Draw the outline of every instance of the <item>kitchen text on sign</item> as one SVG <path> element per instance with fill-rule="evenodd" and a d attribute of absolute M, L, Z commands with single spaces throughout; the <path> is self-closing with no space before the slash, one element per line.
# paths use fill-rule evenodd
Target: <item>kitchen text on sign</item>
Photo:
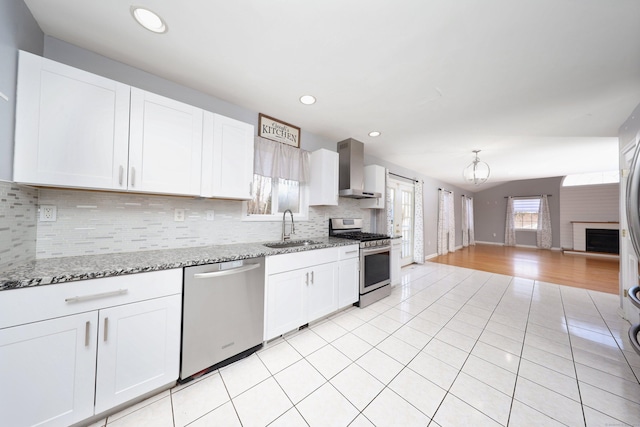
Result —
<path fill-rule="evenodd" d="M 268 116 L 261 114 L 259 116 L 259 136 L 299 148 L 300 140 L 300 128 L 278 120 Z"/>

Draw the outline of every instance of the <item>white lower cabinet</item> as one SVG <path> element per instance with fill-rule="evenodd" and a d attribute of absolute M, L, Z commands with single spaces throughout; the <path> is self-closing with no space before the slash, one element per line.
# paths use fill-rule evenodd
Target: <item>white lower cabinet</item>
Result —
<path fill-rule="evenodd" d="M 5 291 L 0 299 L 0 312 L 7 314 L 0 322 L 0 409 L 3 425 L 20 426 L 66 426 L 76 423 L 176 381 L 178 377 L 180 340 L 182 270 L 164 271 Z"/>
<path fill-rule="evenodd" d="M 339 285 L 338 308 L 343 308 L 356 302 L 359 300 L 360 261 L 359 254 L 359 249 L 357 245 L 340 247 L 339 274 Z"/>
<path fill-rule="evenodd" d="M 180 347 L 181 299 L 180 294 L 161 298 L 100 310 L 96 383 L 95 414 L 100 413 L 167 384 L 177 379 Z"/>
<path fill-rule="evenodd" d="M 350 255 L 359 253 L 357 244 L 344 247 L 321 249 L 267 257 L 266 264 L 265 319 L 265 341 L 296 329 L 301 326 L 330 314 L 358 300 L 358 266 L 359 258 L 340 259 L 347 247 Z"/>
<path fill-rule="evenodd" d="M 96 361 L 96 337 L 98 314 L 94 311 L 0 330 L 0 410 L 3 425 L 12 426 L 32 426 L 36 425 L 57 426 L 66 426 L 90 417 L 94 414 L 94 396 Z"/>

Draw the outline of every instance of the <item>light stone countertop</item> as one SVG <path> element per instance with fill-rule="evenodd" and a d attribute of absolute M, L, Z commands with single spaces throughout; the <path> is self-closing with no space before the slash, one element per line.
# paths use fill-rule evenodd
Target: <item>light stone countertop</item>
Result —
<path fill-rule="evenodd" d="M 66 282 L 170 269 L 266 256 L 357 244 L 357 241 L 324 236 L 307 239 L 318 243 L 307 246 L 274 249 L 264 246 L 264 242 L 159 250 L 69 257 L 41 259 L 24 263 L 0 272 L 0 291 Z"/>

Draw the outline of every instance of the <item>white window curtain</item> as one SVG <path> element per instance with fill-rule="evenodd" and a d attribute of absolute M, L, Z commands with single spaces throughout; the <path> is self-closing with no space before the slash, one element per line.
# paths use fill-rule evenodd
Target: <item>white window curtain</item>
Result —
<path fill-rule="evenodd" d="M 550 249 L 552 244 L 552 235 L 550 214 L 547 195 L 542 195 L 540 201 L 538 216 L 537 230 L 536 234 L 537 240 L 537 247 L 546 249 Z"/>
<path fill-rule="evenodd" d="M 284 144 L 256 136 L 254 140 L 254 174 L 272 178 L 279 178 L 306 183 L 309 181 L 310 168 L 310 152 Z"/>
<path fill-rule="evenodd" d="M 507 200 L 507 205 L 505 225 L 505 246 L 516 246 L 516 240 L 515 225 L 514 216 L 513 197 L 509 196 Z"/>
<path fill-rule="evenodd" d="M 454 196 L 452 192 L 440 189 L 439 194 L 438 229 L 437 227 L 437 251 L 438 255 L 442 255 L 455 251 L 455 229 L 454 206 Z"/>
<path fill-rule="evenodd" d="M 462 232 L 462 246 L 467 247 L 470 245 L 475 246 L 474 227 L 473 198 L 468 196 L 462 195 L 462 208 L 461 212 Z"/>
<path fill-rule="evenodd" d="M 422 264 L 424 263 L 424 243 L 423 220 L 423 181 L 416 181 L 414 185 L 414 241 L 413 260 L 415 263 Z"/>

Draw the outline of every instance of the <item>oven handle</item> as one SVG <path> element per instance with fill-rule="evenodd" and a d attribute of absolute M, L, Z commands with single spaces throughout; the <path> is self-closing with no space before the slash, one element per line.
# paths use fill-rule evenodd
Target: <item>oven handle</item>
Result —
<path fill-rule="evenodd" d="M 386 252 L 391 250 L 391 245 L 386 245 L 388 246 L 381 246 L 370 248 L 363 248 L 359 251 L 361 256 L 365 256 L 378 253 Z"/>

